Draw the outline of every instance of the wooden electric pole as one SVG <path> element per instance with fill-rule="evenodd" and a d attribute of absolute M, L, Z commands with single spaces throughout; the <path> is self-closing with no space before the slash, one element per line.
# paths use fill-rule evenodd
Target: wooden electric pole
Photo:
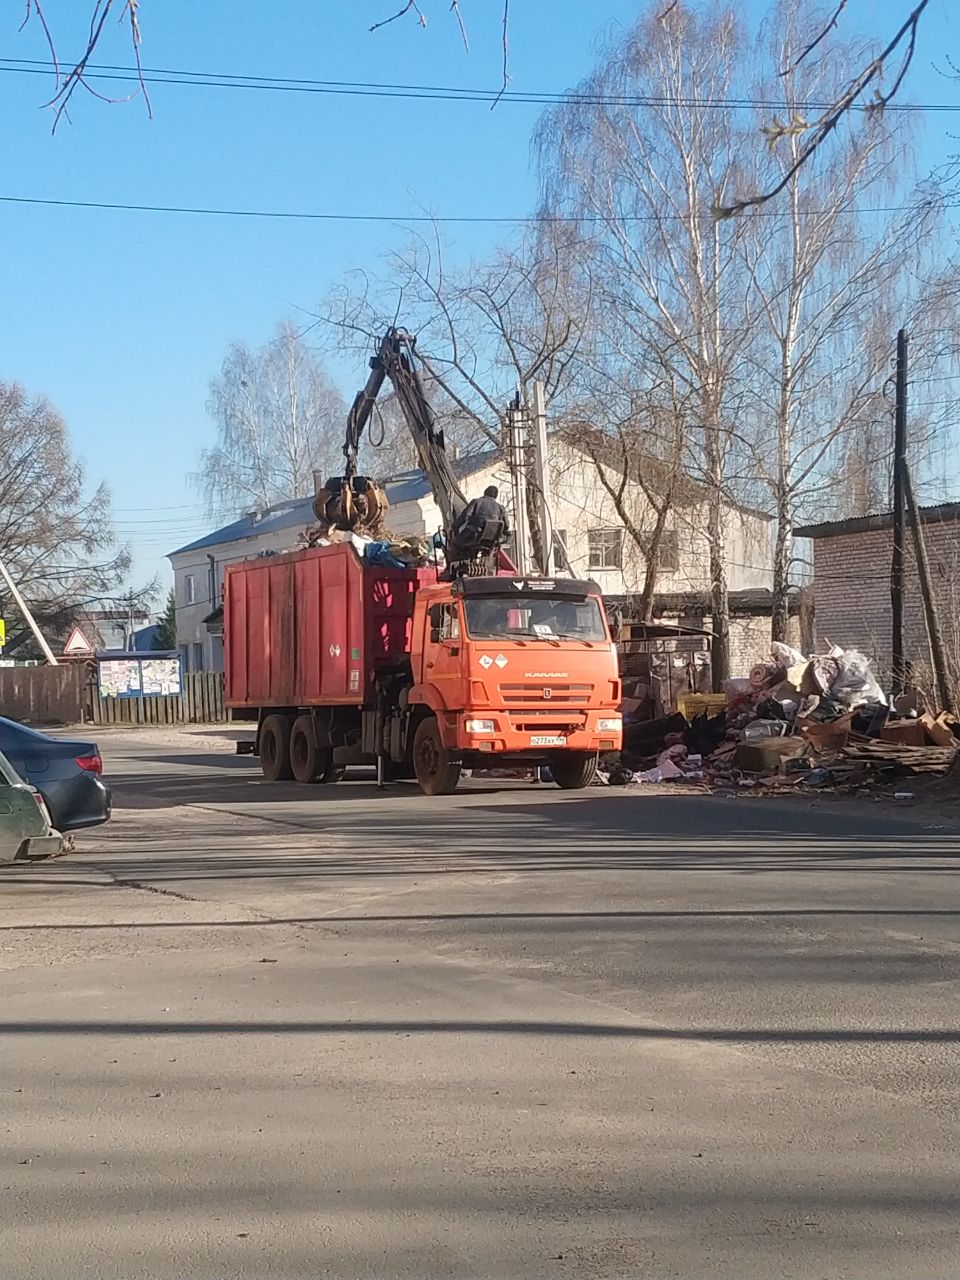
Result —
<path fill-rule="evenodd" d="M 954 708 L 950 676 L 935 595 L 932 588 L 929 567 L 920 514 L 916 502 L 908 464 L 904 460 L 901 464 L 902 482 L 913 540 L 918 578 L 928 638 L 941 710 L 953 712 Z"/>
<path fill-rule="evenodd" d="M 905 506 L 903 477 L 906 458 L 906 433 L 908 341 L 906 331 L 901 328 L 897 337 L 896 387 L 893 471 L 893 549 L 891 569 L 891 598 L 892 622 L 891 641 L 893 694 L 900 694 L 904 691 L 905 670 L 903 624 L 904 602 L 904 522 Z"/>
<path fill-rule="evenodd" d="M 47 661 L 51 665 L 58 665 L 58 661 L 40 630 L 29 608 L 2 560 L 0 560 L 0 574 L 7 586 L 25 621 L 33 633 L 36 640 Z"/>

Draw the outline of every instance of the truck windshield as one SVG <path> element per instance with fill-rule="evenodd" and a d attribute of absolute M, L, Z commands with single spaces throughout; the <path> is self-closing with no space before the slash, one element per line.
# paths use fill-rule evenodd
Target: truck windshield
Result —
<path fill-rule="evenodd" d="M 601 643 L 607 639 L 599 603 L 596 598 L 576 599 L 519 593 L 507 596 L 468 597 L 464 600 L 468 633 L 472 638 L 509 640 L 518 638 L 567 639 Z"/>

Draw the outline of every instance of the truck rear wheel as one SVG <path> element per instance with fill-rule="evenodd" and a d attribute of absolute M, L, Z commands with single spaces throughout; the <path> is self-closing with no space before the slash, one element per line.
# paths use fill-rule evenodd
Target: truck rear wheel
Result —
<path fill-rule="evenodd" d="M 290 734 L 290 759 L 293 778 L 302 783 L 323 783 L 340 781 L 344 776 L 345 768 L 334 764 L 332 749 L 317 746 L 315 727 L 311 715 L 300 715 L 294 722 Z"/>
<path fill-rule="evenodd" d="M 274 714 L 267 717 L 260 728 L 259 740 L 261 768 L 265 778 L 270 781 L 290 780 L 293 776 L 290 755 L 291 727 L 290 716 Z"/>
<path fill-rule="evenodd" d="M 580 789 L 588 787 L 593 781 L 596 771 L 598 758 L 596 753 L 566 752 L 552 758 L 550 762 L 550 771 L 557 785 L 563 789 Z"/>
<path fill-rule="evenodd" d="M 433 716 L 422 720 L 415 731 L 413 746 L 413 763 L 416 777 L 422 791 L 428 795 L 445 795 L 454 792 L 461 777 L 462 761 L 460 756 L 451 752 L 443 746 L 437 721 Z"/>

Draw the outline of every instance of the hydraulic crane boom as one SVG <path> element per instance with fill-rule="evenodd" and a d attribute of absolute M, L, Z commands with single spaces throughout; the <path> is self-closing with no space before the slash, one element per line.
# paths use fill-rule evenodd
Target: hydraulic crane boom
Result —
<path fill-rule="evenodd" d="M 368 477 L 358 475 L 358 453 L 361 439 L 385 380 L 390 381 L 443 520 L 449 569 L 455 576 L 493 571 L 492 558 L 499 547 L 496 531 L 490 530 L 486 539 L 481 536 L 474 547 L 456 547 L 456 524 L 468 503 L 446 453 L 443 435 L 426 396 L 414 352 L 416 338 L 404 329 L 390 327 L 370 361 L 371 371 L 366 384 L 356 397 L 348 415 L 344 453 L 346 460 L 345 475 L 328 480 L 324 489 L 316 495 L 314 506 L 318 517 L 338 528 L 382 534 L 388 502 L 380 486 Z"/>

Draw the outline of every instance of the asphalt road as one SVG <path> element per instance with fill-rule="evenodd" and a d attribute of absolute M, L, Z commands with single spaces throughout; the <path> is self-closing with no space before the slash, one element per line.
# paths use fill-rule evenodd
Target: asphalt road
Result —
<path fill-rule="evenodd" d="M 427 799 L 409 785 L 378 793 L 368 780 L 312 789 L 259 782 L 255 761 L 218 753 L 215 735 L 149 740 L 133 733 L 100 735 L 115 787 L 117 815 L 66 860 L 4 872 L 7 1267 L 14 1280 L 92 1277 L 304 1280 L 308 1277 L 503 1277 L 943 1280 L 956 1274 L 956 1003 L 958 831 L 946 821 L 888 809 L 598 789 L 579 795 L 533 786 L 472 783 L 454 797 Z"/>

